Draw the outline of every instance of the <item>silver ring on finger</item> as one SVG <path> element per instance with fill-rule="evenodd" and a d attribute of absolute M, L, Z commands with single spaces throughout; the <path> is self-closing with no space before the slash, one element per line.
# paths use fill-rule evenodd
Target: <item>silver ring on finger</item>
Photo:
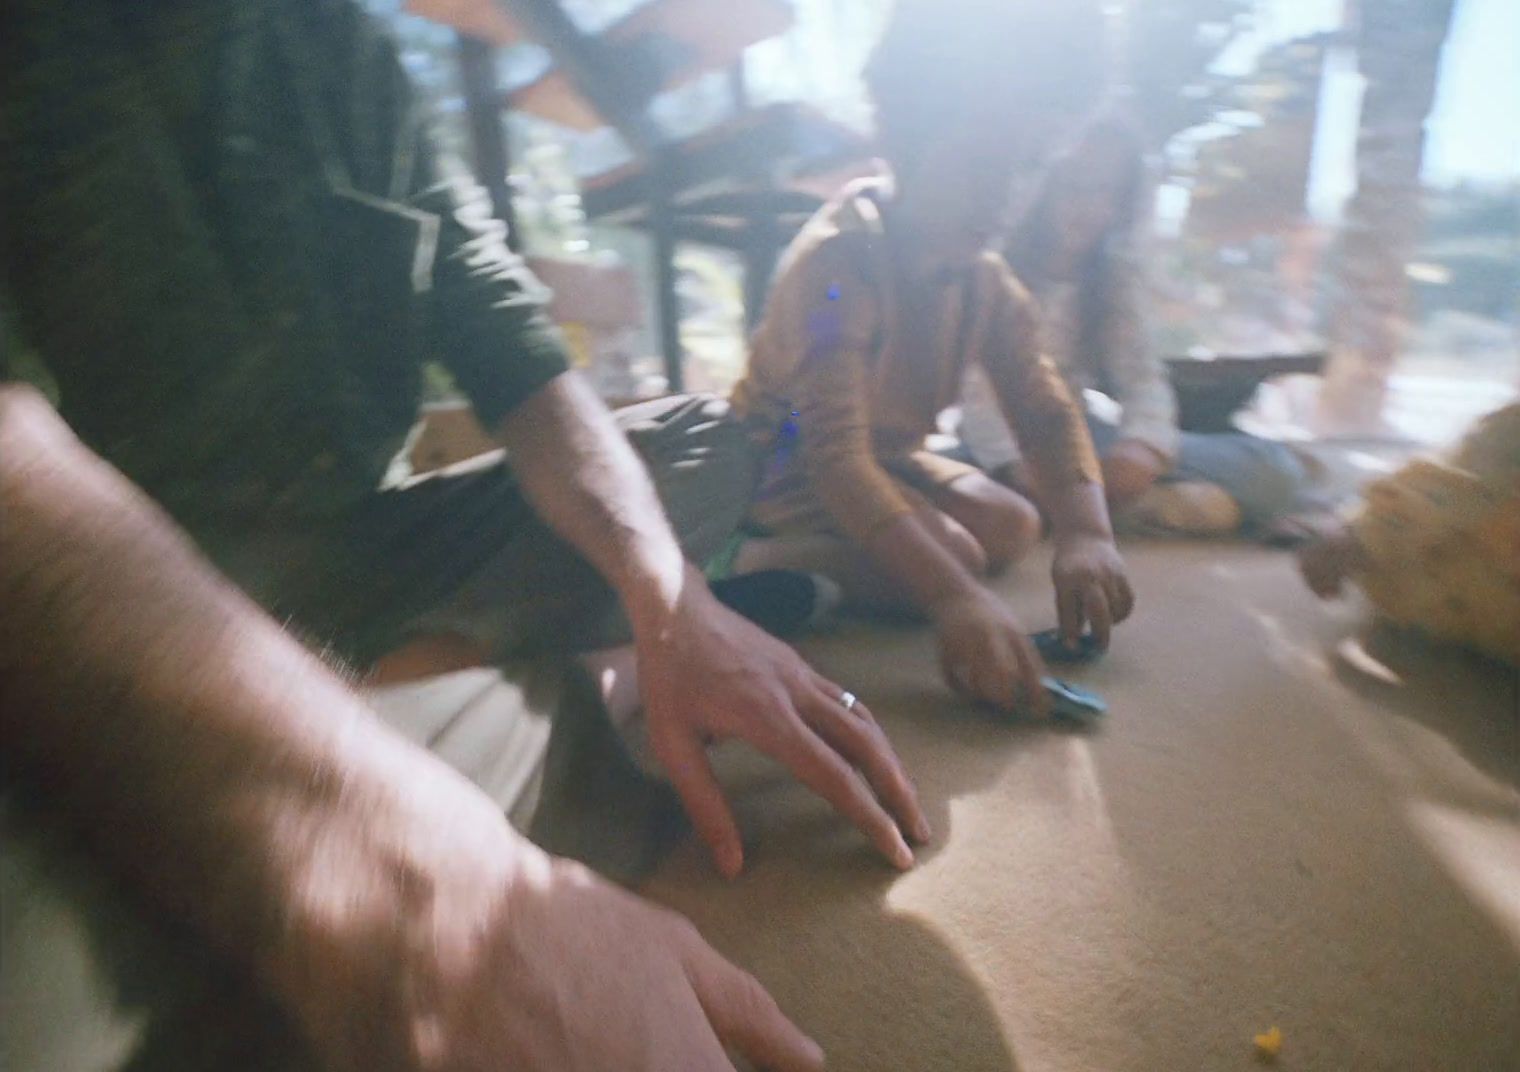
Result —
<path fill-rule="evenodd" d="M 853 693 L 846 690 L 840 694 L 839 701 L 847 712 L 853 712 L 858 703 L 858 699 Z"/>

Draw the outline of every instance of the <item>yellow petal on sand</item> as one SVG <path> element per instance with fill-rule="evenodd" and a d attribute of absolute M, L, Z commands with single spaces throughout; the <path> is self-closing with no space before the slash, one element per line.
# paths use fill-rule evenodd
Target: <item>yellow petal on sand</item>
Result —
<path fill-rule="evenodd" d="M 1254 1036 L 1254 1042 L 1259 1055 L 1268 1059 L 1274 1058 L 1279 1054 L 1282 1044 L 1282 1032 L 1277 1026 L 1273 1026 L 1267 1031 Z"/>

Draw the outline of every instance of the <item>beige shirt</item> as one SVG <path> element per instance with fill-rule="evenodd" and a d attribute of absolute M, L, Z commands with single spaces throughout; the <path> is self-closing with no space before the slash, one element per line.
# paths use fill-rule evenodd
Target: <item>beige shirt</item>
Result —
<path fill-rule="evenodd" d="M 966 368 L 984 366 L 1003 410 L 1019 430 L 1022 447 L 1047 487 L 1102 480 L 1083 418 L 1060 375 L 1043 353 L 1032 301 L 999 256 L 992 253 L 934 283 L 904 279 L 893 251 L 889 196 L 881 183 L 854 183 L 810 221 L 787 252 L 752 343 L 748 372 L 732 394 L 735 409 L 774 464 L 751 518 L 768 525 L 768 515 L 795 514 L 798 496 L 815 496 L 842 531 L 859 539 L 911 507 L 882 464 L 921 448 L 939 413 L 957 400 Z"/>

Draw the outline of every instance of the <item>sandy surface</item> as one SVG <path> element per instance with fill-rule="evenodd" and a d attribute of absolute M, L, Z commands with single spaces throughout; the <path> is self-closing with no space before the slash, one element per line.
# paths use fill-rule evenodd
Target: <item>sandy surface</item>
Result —
<path fill-rule="evenodd" d="M 724 757 L 751 844 L 749 873 L 731 886 L 716 878 L 691 844 L 671 859 L 647 891 L 690 914 L 713 943 L 752 969 L 830 1052 L 832 1070 L 1092 1072 L 1258 1068 L 1253 1035 L 1280 1026 L 1282 1069 L 1502 1072 L 1520 1068 L 1520 749 L 1515 671 L 1362 627 L 1361 607 L 1316 605 L 1295 578 L 1289 556 L 1245 547 L 1197 545 L 1129 549 L 1141 609 L 1103 663 L 1065 675 L 1102 693 L 1113 707 L 1106 727 L 1090 736 L 999 724 L 950 699 L 937 683 L 931 639 L 921 631 L 852 627 L 805 645 L 822 669 L 870 702 L 914 774 L 938 834 L 913 873 L 897 876 L 871 858 L 860 839 L 772 769 L 735 750 Z M 1043 562 L 1004 583 L 1031 629 L 1053 623 Z"/>

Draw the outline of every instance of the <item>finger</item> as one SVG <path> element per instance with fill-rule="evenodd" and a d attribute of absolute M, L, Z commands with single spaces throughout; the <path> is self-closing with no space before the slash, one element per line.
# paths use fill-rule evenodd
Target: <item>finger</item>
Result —
<path fill-rule="evenodd" d="M 1113 580 L 1113 597 L 1114 623 L 1118 623 L 1127 620 L 1133 612 L 1135 601 L 1133 589 L 1127 576 L 1121 573 Z"/>
<path fill-rule="evenodd" d="M 773 741 L 765 742 L 764 751 L 783 764 L 801 781 L 848 819 L 898 868 L 907 869 L 913 865 L 913 855 L 896 823 L 853 769 L 797 716 L 793 715 L 792 728 Z"/>
<path fill-rule="evenodd" d="M 1082 601 L 1082 588 L 1080 584 L 1069 582 L 1057 582 L 1057 606 L 1059 627 L 1063 638 L 1068 645 L 1074 647 L 1080 642 L 1084 625 Z"/>
<path fill-rule="evenodd" d="M 1049 718 L 1050 703 L 1042 682 L 1046 669 L 1043 661 L 1031 642 L 1022 633 L 1014 638 L 1015 651 L 1018 661 L 1019 687 L 1028 714 L 1041 719 Z"/>
<path fill-rule="evenodd" d="M 680 734 L 663 734 L 650 739 L 651 748 L 676 789 L 699 836 L 707 846 L 720 873 L 730 879 L 737 877 L 743 866 L 743 848 L 737 824 L 713 772 L 702 744 L 695 738 Z"/>
<path fill-rule="evenodd" d="M 819 685 L 814 700 L 801 711 L 805 721 L 822 739 L 865 775 L 867 781 L 897 820 L 899 827 L 921 843 L 933 836 L 919 803 L 916 790 L 886 736 L 863 703 L 858 702 L 849 712 L 833 696 L 833 686 L 826 682 Z"/>
<path fill-rule="evenodd" d="M 1100 650 L 1106 651 L 1109 646 L 1113 621 L 1107 595 L 1099 584 L 1093 583 L 1088 587 L 1083 601 L 1083 605 L 1092 627 L 1093 636 Z"/>
<path fill-rule="evenodd" d="M 1008 634 L 1002 631 L 995 631 L 989 639 L 989 658 L 984 668 L 987 691 L 985 695 L 1003 709 L 1012 712 L 1019 708 L 1021 696 L 1020 680 L 1021 676 L 1020 663 L 1016 648 L 1017 637 L 1011 642 Z"/>
<path fill-rule="evenodd" d="M 739 1051 L 750 1061 L 772 1072 L 820 1072 L 824 1067 L 824 1056 L 821 1048 L 786 1017 L 769 994 L 754 977 L 732 965 L 702 943 L 686 957 L 687 973 L 697 997 L 714 1031 L 723 1043 Z"/>
<path fill-rule="evenodd" d="M 963 696 L 974 697 L 974 687 L 970 677 L 969 667 L 958 661 L 953 661 L 948 651 L 942 647 L 939 653 L 942 677 L 952 690 Z"/>

